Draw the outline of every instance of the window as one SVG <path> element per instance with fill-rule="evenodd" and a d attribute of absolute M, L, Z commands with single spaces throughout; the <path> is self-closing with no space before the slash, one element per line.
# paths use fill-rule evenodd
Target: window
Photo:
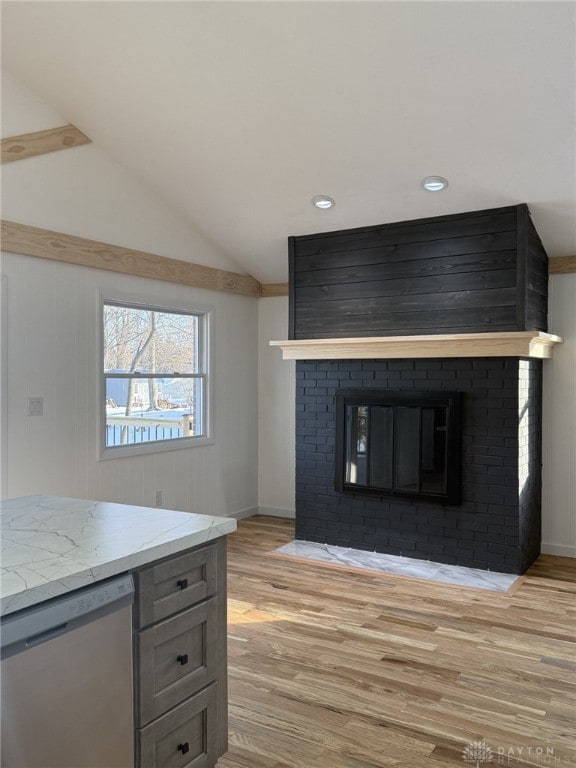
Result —
<path fill-rule="evenodd" d="M 126 452 L 146 452 L 206 442 L 209 435 L 208 412 L 208 311 L 180 311 L 104 300 L 102 313 L 103 331 L 103 395 L 105 414 L 103 425 L 103 446 L 108 456 Z"/>

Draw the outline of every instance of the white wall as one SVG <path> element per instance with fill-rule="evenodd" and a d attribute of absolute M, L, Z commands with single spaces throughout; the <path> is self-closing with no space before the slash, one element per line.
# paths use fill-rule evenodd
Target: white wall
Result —
<path fill-rule="evenodd" d="M 554 275 L 550 281 L 549 308 L 549 329 L 563 337 L 564 343 L 557 348 L 551 361 L 544 361 L 543 463 L 543 514 L 542 551 L 551 554 L 576 557 L 576 274 Z"/>
<path fill-rule="evenodd" d="M 282 361 L 281 349 L 269 347 L 268 341 L 288 338 L 288 299 L 284 297 L 276 298 L 259 299 L 258 385 L 259 399 L 258 436 L 259 442 L 259 512 L 264 514 L 293 517 L 295 513 L 295 365 L 293 361 Z"/>
<path fill-rule="evenodd" d="M 257 333 L 257 302 L 251 298 L 233 296 L 4 253 L 2 267 L 7 287 L 6 328 L 8 337 L 7 440 L 7 486 L 3 495 L 11 497 L 35 492 L 154 506 L 156 490 L 163 490 L 163 507 L 223 515 L 257 507 L 257 472 L 254 460 L 257 450 L 257 350 L 254 341 Z M 125 295 L 128 300 L 147 301 L 163 306 L 184 306 L 209 303 L 215 307 L 215 441 L 212 445 L 141 456 L 97 461 L 97 440 L 99 291 Z M 27 417 L 27 397 L 44 397 L 44 416 Z"/>
<path fill-rule="evenodd" d="M 3 497 L 43 493 L 154 506 L 156 490 L 163 490 L 163 507 L 221 515 L 257 508 L 257 300 L 10 254 L 2 254 L 3 330 L 2 455 Z M 194 304 L 211 305 L 215 308 L 215 441 L 213 445 L 98 462 L 96 430 L 98 367 L 98 323 L 97 298 L 99 290 L 125 294 L 128 299 L 154 302 L 162 306 Z M 236 267 L 156 196 L 92 144 L 16 162 L 3 167 L 3 217 L 15 221 L 229 269 Z M 4 135 L 44 129 L 67 123 L 11 78 L 3 94 Z M 44 417 L 27 417 L 27 397 L 44 397 Z"/>

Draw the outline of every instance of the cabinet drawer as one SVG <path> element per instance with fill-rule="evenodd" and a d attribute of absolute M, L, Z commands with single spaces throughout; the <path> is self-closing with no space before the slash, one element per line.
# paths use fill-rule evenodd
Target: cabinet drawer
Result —
<path fill-rule="evenodd" d="M 136 717 L 140 725 L 146 724 L 195 693 L 217 677 L 216 663 L 218 656 L 218 598 L 213 598 L 137 634 L 136 643 L 137 668 L 139 684 L 136 689 L 137 697 Z"/>
<path fill-rule="evenodd" d="M 214 683 L 186 701 L 173 710 L 139 731 L 137 737 L 137 748 L 139 756 L 139 768 L 212 768 L 217 759 L 216 718 L 217 714 L 216 701 L 217 684 Z"/>
<path fill-rule="evenodd" d="M 216 593 L 217 585 L 217 567 L 216 547 L 212 545 L 174 558 L 139 572 L 138 577 L 138 626 L 143 627 L 166 618 L 171 615 L 197 603 Z"/>

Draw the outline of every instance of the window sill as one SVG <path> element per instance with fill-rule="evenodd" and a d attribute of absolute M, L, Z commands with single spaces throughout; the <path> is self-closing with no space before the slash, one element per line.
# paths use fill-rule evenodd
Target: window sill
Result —
<path fill-rule="evenodd" d="M 181 438 L 170 440 L 101 448 L 98 460 L 103 461 L 112 459 L 127 458 L 143 455 L 160 453 L 177 450 L 187 449 L 211 445 L 214 444 L 214 437 L 198 437 L 196 438 Z"/>

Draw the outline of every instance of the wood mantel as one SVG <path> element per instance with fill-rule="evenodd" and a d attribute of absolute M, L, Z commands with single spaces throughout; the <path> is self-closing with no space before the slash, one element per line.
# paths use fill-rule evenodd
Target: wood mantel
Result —
<path fill-rule="evenodd" d="M 520 331 L 518 332 L 502 332 L 459 334 L 437 334 L 410 336 L 311 339 L 270 341 L 270 345 L 281 347 L 284 360 L 347 359 L 441 358 L 478 357 L 524 357 L 544 359 L 552 357 L 554 346 L 562 342 L 561 336 L 535 331 Z"/>

